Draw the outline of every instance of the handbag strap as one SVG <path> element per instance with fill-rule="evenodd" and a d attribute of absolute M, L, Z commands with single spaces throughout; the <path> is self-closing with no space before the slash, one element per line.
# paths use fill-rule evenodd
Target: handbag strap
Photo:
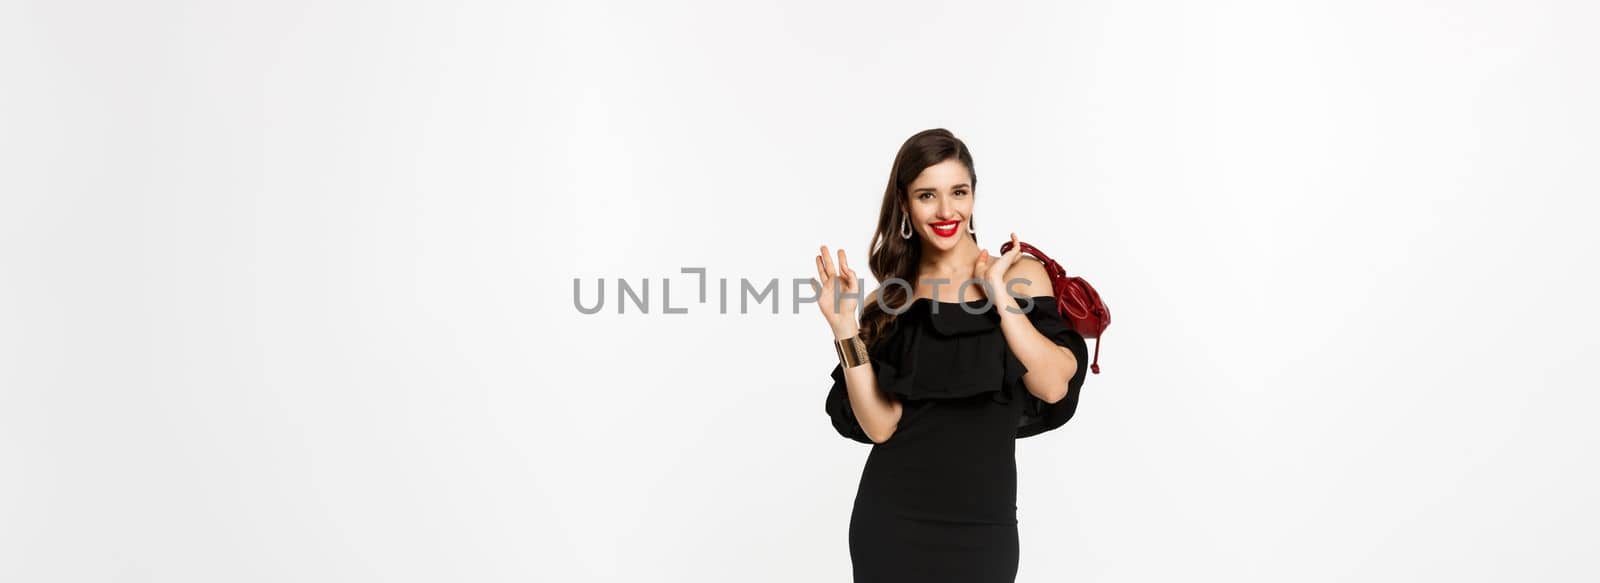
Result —
<path fill-rule="evenodd" d="M 1103 331 L 1105 327 L 1105 321 L 1102 319 L 1101 325 L 1096 337 L 1095 350 L 1091 366 L 1091 372 L 1099 375 L 1100 371 L 1098 364 L 1098 356 L 1101 344 L 1103 343 Z"/>

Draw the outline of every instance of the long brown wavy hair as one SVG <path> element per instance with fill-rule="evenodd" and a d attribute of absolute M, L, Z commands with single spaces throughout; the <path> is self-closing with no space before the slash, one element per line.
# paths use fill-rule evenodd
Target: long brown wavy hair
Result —
<path fill-rule="evenodd" d="M 910 240 L 900 237 L 901 220 L 907 220 L 908 187 L 924 169 L 951 159 L 958 159 L 969 171 L 974 198 L 977 191 L 977 178 L 972 157 L 966 145 L 946 129 L 936 128 L 918 132 L 903 143 L 894 160 L 880 208 L 880 215 L 869 246 L 869 266 L 879 285 L 877 300 L 865 302 L 860 323 L 861 333 L 869 347 L 878 344 L 896 315 L 885 311 L 884 306 L 899 313 L 910 300 L 911 290 L 901 285 L 880 285 L 896 278 L 914 286 L 921 253 L 921 235 L 914 230 Z"/>

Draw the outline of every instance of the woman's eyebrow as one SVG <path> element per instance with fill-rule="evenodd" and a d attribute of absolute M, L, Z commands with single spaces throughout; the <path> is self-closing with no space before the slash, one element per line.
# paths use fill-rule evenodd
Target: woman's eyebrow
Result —
<path fill-rule="evenodd" d="M 917 188 L 912 190 L 913 193 L 917 193 L 927 191 L 932 192 L 937 190 L 932 187 L 923 187 L 921 188 Z M 952 186 L 951 189 L 952 190 L 964 188 L 969 188 L 969 183 L 961 183 Z"/>

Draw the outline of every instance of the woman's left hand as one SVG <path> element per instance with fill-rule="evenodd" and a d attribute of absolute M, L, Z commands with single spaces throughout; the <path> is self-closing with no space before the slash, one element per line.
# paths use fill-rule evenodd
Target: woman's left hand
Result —
<path fill-rule="evenodd" d="M 975 264 L 974 272 L 985 280 L 997 296 L 1007 293 L 1005 287 L 1005 275 L 1021 254 L 1021 244 L 1014 231 L 1011 235 L 1012 250 L 997 257 L 991 256 L 986 249 L 981 249 Z"/>

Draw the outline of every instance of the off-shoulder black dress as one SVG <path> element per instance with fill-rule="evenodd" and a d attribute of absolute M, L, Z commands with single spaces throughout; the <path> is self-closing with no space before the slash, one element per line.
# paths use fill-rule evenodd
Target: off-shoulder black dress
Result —
<path fill-rule="evenodd" d="M 1011 351 L 1000 329 L 998 309 L 982 299 L 961 303 L 918 298 L 893 321 L 884 338 L 869 353 L 879 387 L 903 404 L 902 416 L 892 437 L 870 449 L 859 483 L 849 525 L 849 548 L 855 582 L 1013 582 L 1019 567 L 1015 440 L 1058 428 L 1073 417 L 1086 374 L 1088 357 L 1085 339 L 1059 316 L 1054 297 L 1038 296 L 1017 300 L 1040 333 L 1075 353 L 1079 364 L 1066 397 L 1052 405 L 1030 394 L 1020 379 L 1027 370 Z M 871 444 L 850 407 L 842 366 L 835 366 L 825 408 L 839 434 L 857 441 Z"/>

